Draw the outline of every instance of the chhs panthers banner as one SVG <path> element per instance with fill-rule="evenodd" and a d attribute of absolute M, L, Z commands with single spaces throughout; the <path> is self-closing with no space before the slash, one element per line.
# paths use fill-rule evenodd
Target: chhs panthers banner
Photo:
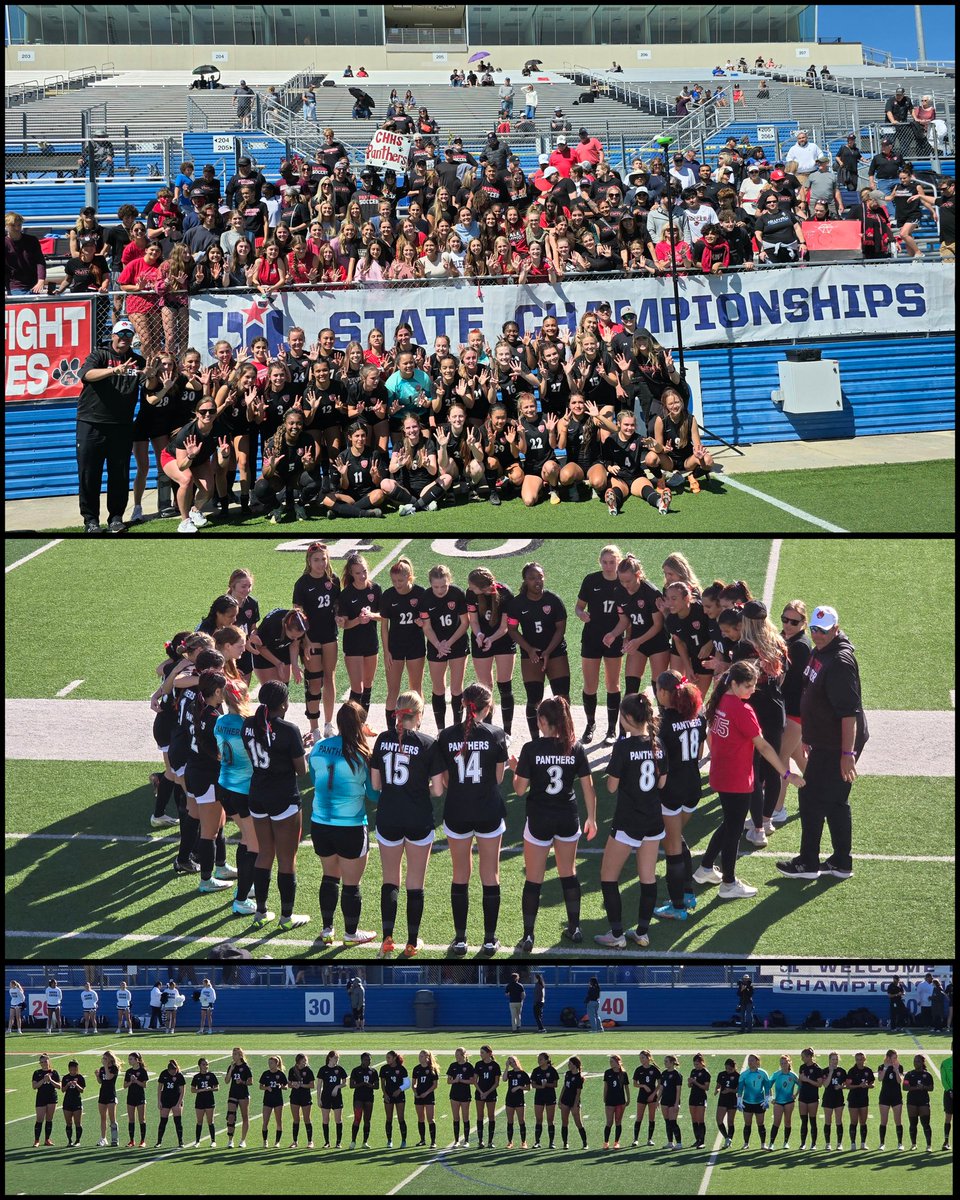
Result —
<path fill-rule="evenodd" d="M 559 284 L 501 285 L 465 280 L 420 286 L 382 285 L 282 292 L 270 302 L 248 293 L 200 295 L 190 300 L 190 344 L 208 356 L 218 338 L 243 346 L 265 333 L 274 354 L 292 326 L 302 326 L 309 346 L 323 327 L 333 328 L 340 349 L 353 339 L 365 345 L 372 329 L 383 329 L 390 344 L 397 323 L 411 323 L 414 341 L 431 349 L 436 336 L 447 334 L 455 352 L 472 328 L 481 326 L 491 342 L 505 321 L 517 321 L 522 333 L 533 332 L 551 314 L 573 334 L 581 317 L 603 299 L 612 302 L 615 320 L 626 307 L 636 309 L 639 327 L 647 329 L 667 347 L 675 346 L 675 305 L 670 278 L 618 279 L 575 280 Z M 838 337 L 941 333 L 954 330 L 954 270 L 937 263 L 898 262 L 882 264 L 807 266 L 713 276 L 686 277 L 680 279 L 680 312 L 686 348 Z"/>

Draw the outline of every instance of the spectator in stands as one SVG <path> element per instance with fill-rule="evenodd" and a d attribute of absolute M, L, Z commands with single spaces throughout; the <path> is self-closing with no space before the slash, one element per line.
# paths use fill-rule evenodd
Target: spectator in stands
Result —
<path fill-rule="evenodd" d="M 861 232 L 861 245 L 865 259 L 887 258 L 889 254 L 890 232 L 890 220 L 885 204 L 886 197 L 884 193 L 866 188 L 860 190 L 858 202 L 845 208 L 844 218 L 859 221 Z"/>
<path fill-rule="evenodd" d="M 534 120 L 536 116 L 536 111 L 538 104 L 538 97 L 536 89 L 533 84 L 527 84 L 524 89 L 525 118 L 529 120 Z"/>
<path fill-rule="evenodd" d="M 730 265 L 729 249 L 724 232 L 720 226 L 711 222 L 703 227 L 700 240 L 696 241 L 691 249 L 691 256 L 695 267 L 705 274 L 717 274 Z"/>
<path fill-rule="evenodd" d="M 162 319 L 159 315 L 161 306 L 162 250 L 158 242 L 150 242 L 140 257 L 134 257 L 127 264 L 119 276 L 118 283 L 122 291 L 129 293 L 126 303 L 127 313 L 139 339 L 141 351 L 145 358 L 151 359 L 159 349 L 159 345 Z"/>
<path fill-rule="evenodd" d="M 97 175 L 104 171 L 107 179 L 112 179 L 114 172 L 114 148 L 112 142 L 106 139 L 104 129 L 100 128 L 92 131 L 91 140 L 82 144 L 82 150 L 77 163 L 77 175 L 82 177 L 86 175 L 87 164 L 88 160 L 87 156 L 89 147 L 93 147 L 94 174 Z"/>
<path fill-rule="evenodd" d="M 190 206 L 190 195 L 194 180 L 194 163 L 185 161 L 180 164 L 179 171 L 174 180 L 173 199 L 183 210 L 188 210 Z"/>
<path fill-rule="evenodd" d="M 244 156 L 238 160 L 238 170 L 229 180 L 226 186 L 226 201 L 229 207 L 236 207 L 237 197 L 240 187 L 246 186 L 252 187 L 257 201 L 259 202 L 266 179 L 259 171 L 254 169 L 250 157 Z"/>
<path fill-rule="evenodd" d="M 234 288 L 244 288 L 248 286 L 248 271 L 254 260 L 255 254 L 253 244 L 247 237 L 242 237 L 234 246 L 229 258 L 230 268 L 229 287 Z"/>
<path fill-rule="evenodd" d="M 940 184 L 940 193 L 936 202 L 937 209 L 940 245 L 940 256 L 943 261 L 951 262 L 955 261 L 955 214 L 954 210 L 955 196 L 955 180 L 949 177 L 942 177 Z"/>
<path fill-rule="evenodd" d="M 221 191 L 220 182 L 216 175 L 216 170 L 213 164 L 208 163 L 202 168 L 201 176 L 192 183 L 190 190 L 191 201 L 199 195 L 202 204 L 213 203 L 219 207 L 221 198 Z"/>
<path fill-rule="evenodd" d="M 184 210 L 181 222 L 181 229 L 184 234 L 199 225 L 202 219 L 201 212 L 204 206 L 204 202 L 199 192 L 191 201 L 188 209 Z"/>
<path fill-rule="evenodd" d="M 870 188 L 881 192 L 888 198 L 897 183 L 900 171 L 904 165 L 904 160 L 894 149 L 893 139 L 885 136 L 881 141 L 881 152 L 873 157 L 868 169 Z M 887 205 L 888 215 L 893 216 L 893 204 L 888 200 Z"/>
<path fill-rule="evenodd" d="M 800 223 L 790 210 L 783 209 L 777 195 L 771 191 L 764 199 L 754 229 L 754 243 L 763 264 L 773 259 L 774 263 L 797 262 L 806 252 L 806 243 Z"/>
<path fill-rule="evenodd" d="M 480 81 L 480 86 L 494 86 L 495 82 L 489 68 L 485 65 L 483 74 Z"/>
<path fill-rule="evenodd" d="M 343 78 L 353 78 L 353 73 L 351 65 L 348 63 L 343 73 Z"/>
<path fill-rule="evenodd" d="M 692 98 L 685 84 L 683 89 L 679 95 L 675 97 L 675 111 L 674 115 L 679 118 L 686 117 L 689 113 Z"/>
<path fill-rule="evenodd" d="M 243 213 L 239 211 L 233 211 L 227 217 L 225 230 L 220 234 L 220 245 L 228 260 L 232 257 L 234 249 L 239 241 L 244 240 L 251 241 L 245 229 L 245 222 Z"/>
<path fill-rule="evenodd" d="M 738 84 L 733 87 L 731 99 L 734 106 L 743 102 L 744 98 L 744 92 L 742 87 Z"/>
<path fill-rule="evenodd" d="M 711 168 L 708 163 L 699 164 L 696 188 L 698 192 L 705 201 L 715 207 L 720 185 L 714 182 Z"/>
<path fill-rule="evenodd" d="M 912 235 L 922 217 L 922 209 L 926 208 L 931 214 L 937 210 L 932 198 L 928 196 L 921 185 L 911 178 L 911 171 L 904 166 L 899 173 L 898 180 L 889 197 L 894 206 L 894 217 L 899 229 L 899 237 L 912 257 L 922 259 L 923 253 Z"/>
<path fill-rule="evenodd" d="M 622 73 L 622 67 L 614 61 L 610 68 L 610 73 Z"/>
<path fill-rule="evenodd" d="M 219 212 L 214 204 L 206 204 L 200 212 L 200 223 L 187 231 L 184 235 L 183 241 L 185 245 L 195 258 L 200 258 L 206 254 L 210 247 L 215 245 L 219 247 L 222 234 L 222 229 Z"/>
<path fill-rule="evenodd" d="M 768 100 L 770 96 L 769 86 L 766 78 L 759 80 L 756 100 Z"/>
<path fill-rule="evenodd" d="M 809 176 L 817 169 L 817 160 L 824 153 L 819 146 L 811 142 L 805 130 L 797 130 L 795 143 L 789 147 L 784 156 L 787 172 L 795 174 L 802 187 L 806 188 Z"/>
<path fill-rule="evenodd" d="M 764 66 L 764 60 L 762 54 L 757 56 L 754 67 L 754 71 L 761 71 Z"/>
<path fill-rule="evenodd" d="M 738 196 L 740 204 L 744 210 L 752 216 L 756 216 L 758 212 L 758 202 L 770 186 L 761 179 L 759 165 L 753 164 L 747 168 L 746 177 L 740 185 Z"/>
<path fill-rule="evenodd" d="M 859 190 L 859 164 L 863 158 L 862 152 L 857 145 L 857 134 L 851 134 L 847 136 L 845 144 L 839 148 L 835 157 L 835 161 L 838 165 L 837 180 L 845 206 L 854 202 L 853 197 Z"/>
<path fill-rule="evenodd" d="M 515 94 L 515 90 L 511 83 L 510 77 L 505 77 L 504 81 L 498 90 L 499 106 L 499 114 L 508 118 L 512 116 Z"/>
<path fill-rule="evenodd" d="M 158 240 L 164 260 L 168 259 L 175 246 L 183 241 L 183 236 L 178 217 L 170 215 L 164 218 L 160 232 L 161 236 Z"/>
<path fill-rule="evenodd" d="M 923 95 L 919 104 L 912 111 L 913 120 L 919 128 L 918 132 L 922 138 L 927 138 L 930 123 L 936 119 L 937 113 L 930 95 Z"/>
<path fill-rule="evenodd" d="M 163 237 L 163 221 L 171 217 L 180 220 L 180 211 L 179 206 L 174 204 L 172 190 L 164 184 L 157 191 L 157 198 L 147 203 L 141 213 L 141 217 L 146 223 L 148 239 L 153 240 Z"/>
<path fill-rule="evenodd" d="M 831 217 L 842 217 L 844 209 L 844 203 L 840 191 L 836 174 L 831 170 L 829 154 L 823 153 L 817 157 L 817 169 L 809 178 L 804 194 L 805 201 L 811 209 L 819 201 L 826 203 Z"/>
<path fill-rule="evenodd" d="M 680 232 L 676 224 L 672 228 L 668 225 L 663 228 L 660 239 L 653 247 L 654 259 L 658 270 L 662 273 L 668 273 L 671 269 L 671 264 L 675 265 L 677 271 L 682 272 L 692 269 L 693 265 L 688 241 L 680 236 Z"/>
<path fill-rule="evenodd" d="M 240 187 L 237 203 L 237 211 L 242 215 L 244 231 L 256 245 L 256 239 L 266 239 L 268 228 L 268 209 L 262 201 L 258 201 L 253 186 L 249 185 L 244 185 Z"/>
<path fill-rule="evenodd" d="M 670 178 L 676 182 L 682 190 L 696 186 L 697 180 L 696 171 L 686 163 L 682 154 L 678 153 L 673 155 L 673 164 L 669 172 Z"/>
<path fill-rule="evenodd" d="M 897 86 L 894 96 L 887 99 L 885 107 L 885 117 L 887 122 L 893 124 L 902 124 L 908 122 L 913 108 L 913 103 L 903 86 Z"/>
<path fill-rule="evenodd" d="M 569 132 L 572 126 L 561 108 L 557 107 L 551 120 L 550 127 L 551 133 Z"/>
<path fill-rule="evenodd" d="M 738 220 L 736 211 L 732 208 L 723 208 L 719 214 L 718 222 L 728 249 L 729 265 L 738 270 L 753 270 L 755 265 L 753 259 L 753 248 L 750 234 L 743 221 Z"/>
<path fill-rule="evenodd" d="M 317 121 L 317 104 L 316 95 L 313 85 L 308 85 L 302 94 L 301 99 L 302 108 L 301 113 L 301 117 L 303 121 L 313 123 Z"/>
<path fill-rule="evenodd" d="M 687 188 L 682 194 L 682 198 L 689 231 L 689 239 L 691 243 L 695 243 L 701 239 L 706 226 L 714 223 L 717 215 L 713 207 L 703 202 L 696 188 Z"/>
<path fill-rule="evenodd" d="M 657 199 L 656 203 L 647 215 L 646 222 L 650 240 L 649 251 L 652 259 L 654 256 L 654 247 L 660 242 L 663 229 L 669 225 L 668 201 L 672 198 L 676 200 L 681 194 L 674 184 L 670 195 L 665 191 Z M 673 222 L 679 233 L 680 241 L 690 242 L 689 228 L 684 207 L 675 205 L 673 212 Z"/>
<path fill-rule="evenodd" d="M 356 77 L 359 78 L 368 78 L 368 73 L 365 67 L 361 65 L 358 69 Z M 408 88 L 408 95 L 410 95 Z"/>
<path fill-rule="evenodd" d="M 81 209 L 74 227 L 69 232 L 69 252 L 71 257 L 80 257 L 80 239 L 86 237 L 93 236 L 97 238 L 97 253 L 102 254 L 105 248 L 104 242 L 105 232 L 97 220 L 95 209 L 89 206 Z"/>
<path fill-rule="evenodd" d="M 827 80 L 831 80 L 834 78 L 827 65 L 825 64 L 820 71 L 820 77 L 821 81 Z"/>
<path fill-rule="evenodd" d="M 23 232 L 23 215 L 8 211 L 5 215 L 5 293 L 13 295 L 30 293 L 37 294 L 46 294 L 47 290 L 45 257 L 38 239 L 32 235 Z"/>
<path fill-rule="evenodd" d="M 817 73 L 817 69 L 814 64 L 811 63 L 806 70 L 805 75 L 805 79 L 808 85 L 815 86 L 818 77 Z"/>
<path fill-rule="evenodd" d="M 578 141 L 571 150 L 571 156 L 574 161 L 582 164 L 588 171 L 604 161 L 604 152 L 602 144 L 598 138 L 591 136 L 585 128 L 580 128 L 578 132 Z"/>
<path fill-rule="evenodd" d="M 98 241 L 95 235 L 88 235 L 80 238 L 80 257 L 69 259 L 65 265 L 65 276 L 54 293 L 61 294 L 68 291 L 72 293 L 100 292 L 105 294 L 110 288 L 110 270 L 106 259 L 98 251 Z"/>
<path fill-rule="evenodd" d="M 80 370 L 80 378 L 83 384 L 77 407 L 77 457 L 79 481 L 79 504 L 86 534 L 101 533 L 99 517 L 104 464 L 107 470 L 108 531 L 112 533 L 126 532 L 123 517 L 129 496 L 129 479 L 133 440 L 133 423 L 145 361 L 131 350 L 135 327 L 128 321 L 122 320 L 113 325 L 110 347 L 91 351 Z"/>
<path fill-rule="evenodd" d="M 233 94 L 233 105 L 241 129 L 251 129 L 254 94 L 253 90 L 241 79 Z"/>

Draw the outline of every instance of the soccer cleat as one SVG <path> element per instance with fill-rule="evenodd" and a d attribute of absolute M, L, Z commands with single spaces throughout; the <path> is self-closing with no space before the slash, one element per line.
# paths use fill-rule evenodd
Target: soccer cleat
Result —
<path fill-rule="evenodd" d="M 674 471 L 666 481 L 666 485 L 670 488 L 675 490 L 682 488 L 685 480 L 684 474 L 680 471 Z"/>
<path fill-rule="evenodd" d="M 189 518 L 193 525 L 199 529 L 206 525 L 209 522 L 207 518 L 198 508 L 194 507 L 189 510 Z"/>
<path fill-rule="evenodd" d="M 788 1141 L 784 1141 L 783 1145 L 783 1149 L 787 1151 L 790 1147 Z"/>
<path fill-rule="evenodd" d="M 672 496 L 669 488 L 665 488 L 659 490 L 657 508 L 659 514 L 664 516 L 669 513 Z"/>
<path fill-rule="evenodd" d="M 396 948 L 394 940 L 392 936 L 386 936 L 382 941 L 379 953 L 379 956 L 382 957 L 394 953 Z"/>
<path fill-rule="evenodd" d="M 509 1141 L 505 1144 L 507 1149 L 512 1149 L 514 1145 L 513 1141 Z"/>
<path fill-rule="evenodd" d="M 231 885 L 226 881 L 212 877 L 207 880 L 200 879 L 198 886 L 199 893 L 212 893 L 228 889 Z"/>
<path fill-rule="evenodd" d="M 239 1148 L 246 1148 L 246 1144 L 245 1140 L 241 1140 L 238 1144 Z"/>
<path fill-rule="evenodd" d="M 464 957 L 468 951 L 468 944 L 465 939 L 456 938 L 450 945 L 449 952 L 456 957 Z"/>
<path fill-rule="evenodd" d="M 693 473 L 691 473 L 686 476 L 686 482 L 692 495 L 701 492 L 701 486 L 699 481 Z"/>
<path fill-rule="evenodd" d="M 311 918 L 305 914 L 292 914 L 288 916 L 281 916 L 279 923 L 280 930 L 289 930 L 303 926 L 309 922 Z"/>
<path fill-rule="evenodd" d="M 436 500 L 431 500 L 425 507 L 423 511 L 434 512 L 438 510 L 438 505 Z"/>
<path fill-rule="evenodd" d="M 194 1144 L 194 1148 L 199 1148 L 201 1143 L 200 1143 L 200 1139 L 196 1140 Z"/>
<path fill-rule="evenodd" d="M 832 860 L 828 858 L 819 864 L 818 875 L 828 875 L 842 879 L 848 879 L 853 876 L 853 872 L 852 868 L 848 869 L 840 868 L 835 865 Z"/>
<path fill-rule="evenodd" d="M 561 503 L 561 498 L 558 492 L 554 489 L 549 492 L 549 503 L 552 505 L 557 505 Z"/>
<path fill-rule="evenodd" d="M 326 926 L 321 929 L 318 940 L 328 946 L 333 944 L 335 939 L 335 932 L 333 926 Z"/>
<path fill-rule="evenodd" d="M 230 1149 L 234 1148 L 234 1143 L 233 1138 L 228 1138 L 227 1148 Z"/>
<path fill-rule="evenodd" d="M 619 516 L 619 510 L 617 502 L 617 493 L 613 488 L 607 490 L 604 496 L 604 502 L 608 508 L 609 515 L 613 517 Z"/>
<path fill-rule="evenodd" d="M 609 727 L 604 739 L 604 744 L 609 745 L 614 745 L 618 739 L 619 734 L 617 729 L 609 729 Z"/>
<path fill-rule="evenodd" d="M 502 502 L 500 494 L 496 490 L 492 490 L 488 498 L 490 504 L 494 506 L 500 506 Z"/>
<path fill-rule="evenodd" d="M 639 1144 L 639 1143 L 638 1139 L 634 1139 L 632 1143 L 631 1142 L 632 1147 L 636 1148 Z"/>
<path fill-rule="evenodd" d="M 685 909 L 677 908 L 671 903 L 667 903 L 654 909 L 654 915 L 661 919 L 684 921 L 687 919 L 687 913 Z"/>
<path fill-rule="evenodd" d="M 178 820 L 165 814 L 160 816 L 152 816 L 150 821 L 151 827 L 156 828 L 174 826 L 178 825 Z"/>
<path fill-rule="evenodd" d="M 147 1144 L 145 1140 L 141 1140 L 138 1144 L 139 1148 L 146 1148 Z"/>
<path fill-rule="evenodd" d="M 697 904 L 697 898 L 695 894 L 691 892 L 684 892 L 684 901 L 687 912 L 689 912 L 695 909 Z"/>
<path fill-rule="evenodd" d="M 298 1147 L 298 1143 L 297 1141 L 293 1141 L 290 1145 L 289 1149 L 297 1149 Z"/>
<path fill-rule="evenodd" d="M 641 932 L 636 928 L 630 928 L 625 931 L 625 937 L 641 947 L 648 947 L 650 943 L 648 932 Z"/>
<path fill-rule="evenodd" d="M 182 520 L 178 525 L 177 532 L 181 534 L 192 534 L 198 531 L 197 526 L 189 519 Z"/>
<path fill-rule="evenodd" d="M 767 838 L 763 829 L 752 828 L 743 835 L 747 841 L 758 847 L 763 847 L 767 846 L 768 842 Z"/>
<path fill-rule="evenodd" d="M 421 939 L 418 938 L 416 943 L 407 943 L 402 953 L 404 958 L 410 959 L 416 957 L 419 952 L 423 947 L 423 943 Z"/>
<path fill-rule="evenodd" d="M 295 505 L 294 511 L 295 519 L 299 521 L 307 519 L 307 513 L 305 507 L 299 503 Z"/>
<path fill-rule="evenodd" d="M 581 741 L 584 746 L 589 745 L 595 735 L 596 726 L 594 721 L 590 721 L 585 728 Z"/>
<path fill-rule="evenodd" d="M 491 941 L 485 941 L 481 947 L 481 951 L 483 954 L 492 956 L 498 952 L 501 948 L 501 944 L 499 939 L 495 938 Z"/>
<path fill-rule="evenodd" d="M 405 1138 L 402 1138 L 400 1144 L 400 1148 L 402 1149 L 406 1148 L 407 1143 Z"/>
<path fill-rule="evenodd" d="M 106 1147 L 108 1144 L 106 1138 L 101 1137 L 96 1144 L 99 1147 Z M 39 1142 L 36 1142 L 35 1145 L 39 1145 Z"/>
<path fill-rule="evenodd" d="M 723 1145 L 722 1149 L 727 1149 L 732 1145 L 732 1140 L 728 1137 L 724 1139 Z"/>
<path fill-rule="evenodd" d="M 127 1148 L 132 1148 L 136 1145 L 135 1144 L 133 1140 L 129 1140 L 127 1144 Z"/>
<path fill-rule="evenodd" d="M 401 505 L 398 510 L 398 515 L 402 517 L 414 516 L 417 510 L 412 503 L 406 503 L 408 504 Z"/>
<path fill-rule="evenodd" d="M 749 886 L 739 879 L 735 879 L 732 883 L 721 883 L 718 894 L 721 899 L 750 898 L 757 895 L 757 889 Z"/>
<path fill-rule="evenodd" d="M 528 1149 L 528 1144 L 525 1140 L 520 1143 L 520 1148 L 523 1149 Z"/>
<path fill-rule="evenodd" d="M 213 874 L 215 879 L 226 880 L 236 879 L 238 875 L 236 868 L 227 863 L 225 863 L 215 867 Z"/>
<path fill-rule="evenodd" d="M 332 723 L 326 723 L 323 732 L 323 737 L 326 739 L 336 735 L 336 729 Z"/>
<path fill-rule="evenodd" d="M 583 941 L 583 933 L 579 926 L 571 930 L 565 926 L 561 930 L 561 940 L 568 941 L 573 944 L 581 944 Z"/>
<path fill-rule="evenodd" d="M 594 938 L 595 943 L 605 948 L 618 949 L 626 949 L 626 938 L 624 934 L 616 935 L 609 931 L 607 933 L 595 935 Z"/>
<path fill-rule="evenodd" d="M 247 916 L 256 914 L 256 905 L 255 901 L 234 899 L 231 909 L 233 914 Z"/>
<path fill-rule="evenodd" d="M 788 819 L 788 813 L 785 807 L 775 811 L 770 818 L 773 825 L 780 825 L 785 823 Z"/>
<path fill-rule="evenodd" d="M 534 948 L 534 940 L 533 935 L 525 935 L 522 940 L 518 943 L 516 948 L 522 953 L 528 954 L 532 952 Z"/>
<path fill-rule="evenodd" d="M 722 884 L 722 872 L 715 866 L 709 867 L 699 866 L 693 874 L 693 878 L 696 883 L 703 885 Z"/>
<path fill-rule="evenodd" d="M 819 868 L 810 869 L 796 859 L 781 861 L 776 862 L 776 870 L 782 875 L 789 878 L 796 878 L 808 880 L 816 880 L 819 876 Z"/>
<path fill-rule="evenodd" d="M 352 933 L 345 933 L 342 940 L 345 945 L 365 944 L 375 940 L 376 935 L 374 931 L 358 929 Z"/>
<path fill-rule="evenodd" d="M 275 913 L 269 910 L 263 912 L 255 911 L 252 923 L 252 928 L 261 928 L 269 922 L 275 919 Z"/>

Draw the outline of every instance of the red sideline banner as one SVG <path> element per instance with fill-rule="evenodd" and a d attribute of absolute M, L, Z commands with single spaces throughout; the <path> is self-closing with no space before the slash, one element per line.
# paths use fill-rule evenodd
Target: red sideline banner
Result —
<path fill-rule="evenodd" d="M 79 396 L 81 389 L 79 370 L 92 349 L 94 341 L 93 308 L 90 300 L 73 298 L 26 302 L 9 297 L 5 309 L 5 402 L 72 399 Z"/>

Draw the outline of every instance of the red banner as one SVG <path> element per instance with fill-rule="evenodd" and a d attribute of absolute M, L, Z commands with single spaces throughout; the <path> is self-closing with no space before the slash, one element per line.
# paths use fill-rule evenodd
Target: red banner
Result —
<path fill-rule="evenodd" d="M 82 387 L 78 371 L 94 346 L 93 307 L 91 300 L 72 298 L 27 302 L 8 297 L 5 312 L 5 402 L 70 399 L 78 397 Z"/>

